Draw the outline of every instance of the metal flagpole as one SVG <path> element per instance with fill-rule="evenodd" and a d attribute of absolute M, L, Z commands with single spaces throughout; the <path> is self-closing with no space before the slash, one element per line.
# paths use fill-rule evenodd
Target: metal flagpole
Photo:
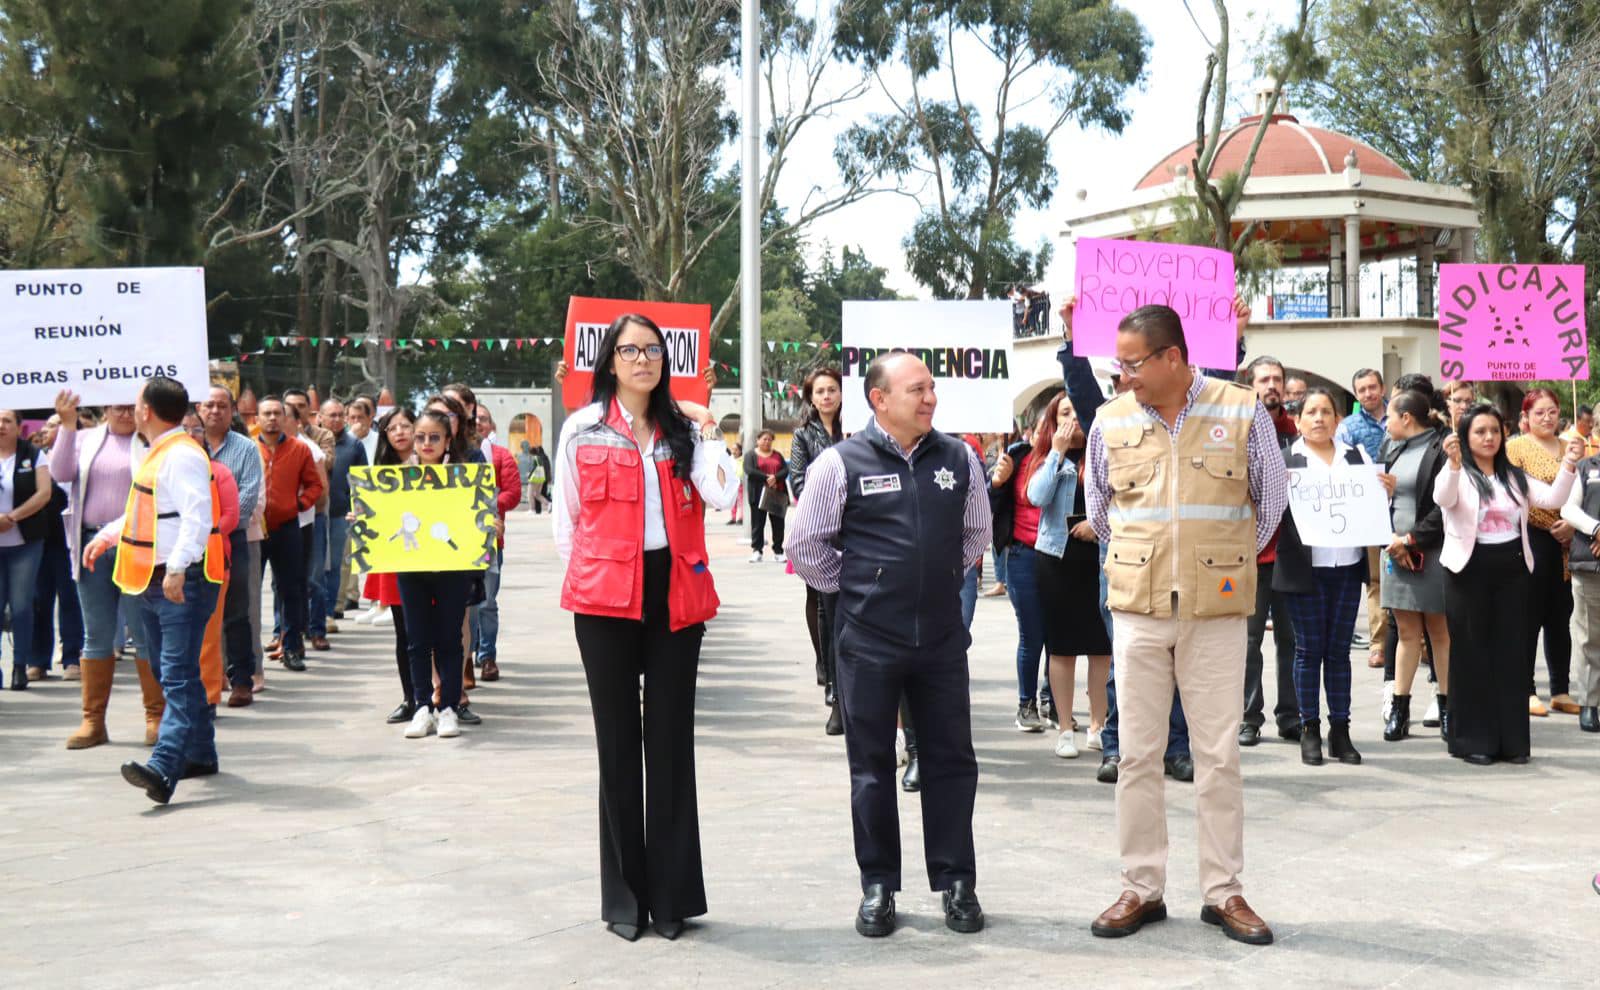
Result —
<path fill-rule="evenodd" d="M 754 450 L 757 436 L 763 426 L 763 384 L 761 350 L 760 199 L 760 29 L 758 0 L 742 0 L 742 61 L 743 107 L 742 125 L 741 288 L 740 324 L 741 332 L 741 427 L 745 451 Z"/>

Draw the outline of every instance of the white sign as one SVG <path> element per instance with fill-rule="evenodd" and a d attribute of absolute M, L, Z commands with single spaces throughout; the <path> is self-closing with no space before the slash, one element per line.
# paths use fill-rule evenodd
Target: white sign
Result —
<path fill-rule="evenodd" d="M 86 405 L 132 403 L 145 380 L 159 373 L 183 382 L 192 398 L 203 398 L 209 384 L 204 272 L 201 268 L 146 268 L 0 271 L 0 405 L 22 408 L 49 408 L 64 387 L 78 393 Z"/>
<path fill-rule="evenodd" d="M 1309 547 L 1363 547 L 1385 545 L 1392 540 L 1388 495 L 1377 479 L 1378 465 L 1340 463 L 1330 470 L 1315 471 L 1295 469 L 1288 472 L 1290 510 L 1302 543 Z"/>
<path fill-rule="evenodd" d="M 862 387 L 868 366 L 879 353 L 905 350 L 921 358 L 933 374 L 938 402 L 932 425 L 945 433 L 1011 431 L 1013 399 L 1009 370 L 1012 359 L 1012 306 L 1008 300 L 991 301 L 919 302 L 897 301 L 848 301 L 843 303 L 843 345 L 841 349 L 844 428 L 849 433 L 863 428 L 872 413 Z"/>

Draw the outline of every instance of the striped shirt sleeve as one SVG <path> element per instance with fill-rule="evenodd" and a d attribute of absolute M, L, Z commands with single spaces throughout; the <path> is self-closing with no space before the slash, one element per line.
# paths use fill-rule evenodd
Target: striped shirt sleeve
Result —
<path fill-rule="evenodd" d="M 830 447 L 811 462 L 806 473 L 804 497 L 798 501 L 785 543 L 788 557 L 795 571 L 811 587 L 826 593 L 838 592 L 841 563 L 837 542 L 846 495 L 846 478 L 844 466 L 836 450 Z"/>

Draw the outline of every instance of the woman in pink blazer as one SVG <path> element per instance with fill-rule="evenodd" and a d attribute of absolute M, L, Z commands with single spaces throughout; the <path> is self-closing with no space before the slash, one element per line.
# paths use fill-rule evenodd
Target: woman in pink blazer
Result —
<path fill-rule="evenodd" d="M 1450 753 L 1471 763 L 1485 766 L 1499 760 L 1526 764 L 1530 754 L 1529 717 L 1525 697 L 1526 665 L 1522 662 L 1527 638 L 1527 599 L 1533 562 L 1528 533 L 1529 505 L 1553 508 L 1563 504 L 1574 481 L 1574 464 L 1584 455 L 1582 438 L 1571 441 L 1554 483 L 1548 486 L 1511 465 L 1504 450 L 1504 422 L 1492 405 L 1481 404 L 1468 411 L 1442 445 L 1450 463 L 1435 479 L 1434 497 L 1444 516 L 1445 539 L 1440 560 L 1446 570 L 1446 610 L 1451 642 Z"/>

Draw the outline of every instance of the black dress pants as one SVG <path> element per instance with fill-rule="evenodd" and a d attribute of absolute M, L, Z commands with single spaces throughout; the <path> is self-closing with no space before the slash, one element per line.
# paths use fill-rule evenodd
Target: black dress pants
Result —
<path fill-rule="evenodd" d="M 927 873 L 932 890 L 947 890 L 957 879 L 975 883 L 975 859 L 972 819 L 978 770 L 972 743 L 967 649 L 971 638 L 959 627 L 941 642 L 915 649 L 884 641 L 838 615 L 836 635 L 838 688 L 850 771 L 854 844 L 862 886 L 881 882 L 893 891 L 902 887 L 895 748 L 896 718 L 904 695 L 915 725 L 921 777 L 921 801 Z"/>
<path fill-rule="evenodd" d="M 574 618 L 576 636 L 587 679 L 595 726 L 598 757 L 602 918 L 605 922 L 644 926 L 652 920 L 679 921 L 707 913 L 698 827 L 694 747 L 694 714 L 697 668 L 704 625 L 670 632 L 667 601 L 670 572 L 670 550 L 646 551 L 642 621 L 578 614 Z"/>
<path fill-rule="evenodd" d="M 305 590 L 305 557 L 301 529 L 296 521 L 291 519 L 268 533 L 262 543 L 262 568 L 271 567 L 275 579 L 277 600 L 282 611 L 281 645 L 286 655 L 304 654 L 303 638 L 307 628 L 307 596 Z"/>
<path fill-rule="evenodd" d="M 1243 722 L 1259 729 L 1264 725 L 1263 647 L 1268 617 L 1272 620 L 1275 651 L 1276 675 L 1274 718 L 1280 732 L 1299 728 L 1300 719 L 1294 684 L 1295 638 L 1285 596 L 1270 589 L 1274 563 L 1258 564 L 1255 610 L 1247 621 L 1247 646 L 1245 662 L 1244 711 Z"/>
<path fill-rule="evenodd" d="M 1537 694 L 1535 670 L 1539 635 L 1543 632 L 1545 657 L 1551 696 L 1569 693 L 1571 649 L 1570 620 L 1573 609 L 1572 584 L 1566 573 L 1561 544 L 1547 532 L 1530 526 L 1528 533 L 1534 560 L 1528 595 L 1527 638 L 1523 653 L 1527 670 L 1527 695 Z"/>
<path fill-rule="evenodd" d="M 1526 689 L 1528 672 L 1523 653 L 1527 640 L 1528 616 L 1517 604 L 1526 600 L 1529 579 L 1520 539 L 1488 546 L 1479 542 L 1461 573 L 1446 572 L 1446 612 L 1451 642 L 1448 702 L 1453 719 L 1450 751 L 1454 756 L 1483 755 L 1504 759 L 1530 755 L 1530 736 Z"/>
<path fill-rule="evenodd" d="M 230 555 L 235 572 L 227 585 L 223 608 L 223 638 L 226 678 L 230 685 L 237 687 L 252 685 L 255 666 L 253 639 L 249 615 L 250 595 L 250 583 L 246 578 L 244 567 L 249 562 L 247 535 L 245 528 L 239 528 L 229 535 Z"/>

